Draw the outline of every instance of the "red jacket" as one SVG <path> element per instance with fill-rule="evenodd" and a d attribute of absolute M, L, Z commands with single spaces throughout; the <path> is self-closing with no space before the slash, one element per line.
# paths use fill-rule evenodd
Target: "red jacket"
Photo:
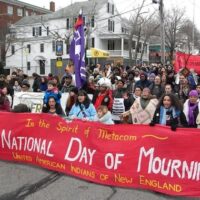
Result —
<path fill-rule="evenodd" d="M 106 93 L 100 94 L 102 93 L 98 93 L 97 97 L 94 97 L 93 102 L 96 109 L 100 106 L 102 105 L 106 105 L 110 111 L 112 108 L 113 100 L 112 96 L 112 92 L 111 90 L 107 90 L 109 91 L 106 91 Z"/>
<path fill-rule="evenodd" d="M 5 97 L 5 99 L 3 103 L 4 104 L 0 104 L 0 111 L 3 112 L 10 112 L 11 110 L 10 103 L 7 97 Z"/>

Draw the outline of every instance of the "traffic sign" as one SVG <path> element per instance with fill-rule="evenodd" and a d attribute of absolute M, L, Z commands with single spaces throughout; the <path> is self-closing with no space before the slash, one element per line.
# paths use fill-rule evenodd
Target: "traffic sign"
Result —
<path fill-rule="evenodd" d="M 56 64 L 57 69 L 58 68 L 62 68 L 63 66 L 63 64 L 62 57 L 57 57 Z"/>

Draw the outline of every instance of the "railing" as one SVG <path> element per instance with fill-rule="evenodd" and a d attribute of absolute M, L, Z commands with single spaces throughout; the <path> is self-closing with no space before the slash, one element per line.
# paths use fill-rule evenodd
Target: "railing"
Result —
<path fill-rule="evenodd" d="M 129 51 L 125 50 L 124 51 L 120 50 L 108 50 L 109 53 L 111 57 L 120 57 L 129 58 Z M 143 54 L 143 59 L 146 60 L 148 60 L 148 54 L 146 53 Z M 141 53 L 138 53 L 137 56 L 138 59 L 140 59 Z M 134 51 L 132 54 L 133 58 L 135 55 Z"/>
<path fill-rule="evenodd" d="M 124 51 L 120 50 L 108 50 L 108 52 L 109 52 L 111 57 L 129 57 L 129 52 L 125 50 Z"/>

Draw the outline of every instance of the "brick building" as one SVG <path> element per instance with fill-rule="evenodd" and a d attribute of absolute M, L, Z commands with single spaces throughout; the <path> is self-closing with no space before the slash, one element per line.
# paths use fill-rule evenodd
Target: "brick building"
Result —
<path fill-rule="evenodd" d="M 41 15 L 53 12 L 55 11 L 55 4 L 54 2 L 50 2 L 50 10 L 46 9 L 36 6 L 20 1 L 16 0 L 0 0 L 0 67 L 2 67 L 5 60 L 5 51 L 6 53 L 5 44 L 6 34 L 9 33 L 9 27 L 10 25 L 15 23 L 24 17 L 34 15 Z"/>

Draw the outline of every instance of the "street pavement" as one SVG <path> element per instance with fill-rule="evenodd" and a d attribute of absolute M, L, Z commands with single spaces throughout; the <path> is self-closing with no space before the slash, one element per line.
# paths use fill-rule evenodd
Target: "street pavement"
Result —
<path fill-rule="evenodd" d="M 100 185 L 85 181 L 65 175 L 55 172 L 46 170 L 32 166 L 0 161 L 0 200 L 171 200 L 175 199 L 179 200 L 194 199 L 200 199 L 200 198 L 182 198 L 168 196 L 153 192 L 140 190 L 128 189 L 105 186 Z"/>

